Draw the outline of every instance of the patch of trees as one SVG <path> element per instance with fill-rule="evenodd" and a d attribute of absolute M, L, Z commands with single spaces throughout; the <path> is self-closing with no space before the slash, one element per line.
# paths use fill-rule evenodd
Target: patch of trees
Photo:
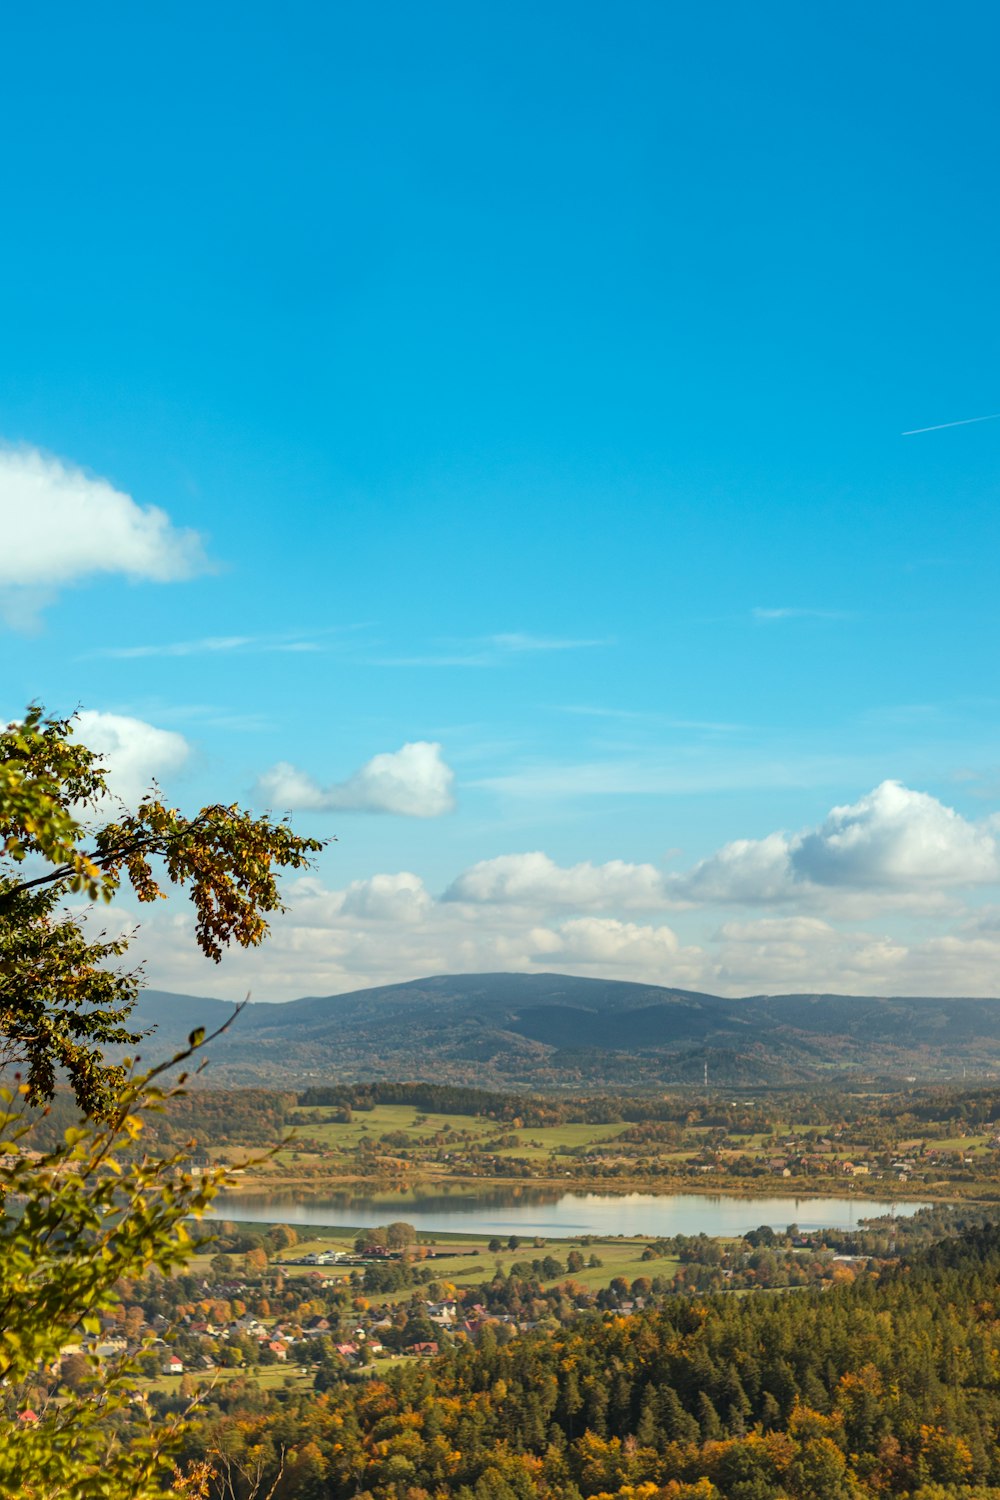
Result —
<path fill-rule="evenodd" d="M 1000 1492 L 1000 1228 L 986 1225 L 871 1277 L 817 1292 L 777 1297 L 676 1297 L 637 1317 L 591 1314 L 565 1328 L 511 1338 L 504 1328 L 483 1327 L 475 1344 L 457 1344 L 430 1362 L 416 1361 L 353 1384 L 341 1379 L 320 1393 L 271 1397 L 229 1384 L 207 1396 L 204 1427 L 188 1438 L 191 1458 L 212 1447 L 261 1453 L 275 1476 L 281 1447 L 287 1459 L 280 1493 L 289 1500 L 450 1496 L 457 1500 L 787 1500 L 861 1500 L 888 1495 L 923 1500 L 994 1500 Z M 537 1284 L 509 1279 L 511 1301 L 534 1296 Z"/>
<path fill-rule="evenodd" d="M 261 1089 L 217 1089 L 199 1088 L 172 1100 L 163 1116 L 156 1121 L 156 1137 L 166 1145 L 183 1146 L 193 1139 L 202 1148 L 228 1145 L 269 1146 L 284 1135 L 296 1102 L 295 1093 Z"/>
<path fill-rule="evenodd" d="M 417 1244 L 418 1234 L 415 1226 L 405 1221 L 394 1221 L 384 1226 L 379 1226 L 361 1231 L 355 1241 L 355 1251 L 359 1254 L 369 1254 L 381 1251 L 402 1251 Z"/>

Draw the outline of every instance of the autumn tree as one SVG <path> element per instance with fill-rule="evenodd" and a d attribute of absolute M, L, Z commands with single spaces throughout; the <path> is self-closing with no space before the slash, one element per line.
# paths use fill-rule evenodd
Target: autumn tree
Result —
<path fill-rule="evenodd" d="M 114 965 L 127 951 L 128 939 L 87 930 L 87 908 L 111 903 L 125 885 L 142 904 L 163 899 L 171 886 L 185 891 L 195 910 L 195 940 L 205 955 L 217 963 L 228 945 L 259 945 L 268 931 L 267 917 L 282 910 L 276 876 L 280 869 L 302 869 L 323 844 L 294 834 L 287 823 L 254 816 L 234 805 L 212 804 L 189 817 L 164 802 L 154 787 L 133 812 L 116 804 L 102 757 L 76 738 L 76 720 L 49 718 L 35 705 L 22 720 L 0 731 L 0 1057 L 25 1068 L 30 1102 L 51 1099 L 59 1075 L 66 1075 L 85 1114 L 108 1114 L 124 1082 L 123 1068 L 104 1061 L 103 1048 L 136 1045 L 142 1036 L 127 1025 L 140 988 L 140 971 Z"/>
<path fill-rule="evenodd" d="M 281 910 L 277 872 L 305 867 L 322 843 L 232 805 L 213 804 L 188 817 L 150 791 L 134 813 L 116 805 L 101 758 L 76 738 L 74 720 L 46 718 L 38 707 L 0 731 L 0 1062 L 25 1069 L 25 1080 L 0 1092 L 0 1491 L 27 1500 L 146 1500 L 162 1493 L 182 1421 L 142 1429 L 132 1368 L 127 1361 L 108 1370 L 87 1350 L 61 1374 L 61 1351 L 100 1332 L 100 1316 L 121 1308 L 120 1290 L 153 1269 L 166 1276 L 184 1267 L 194 1249 L 184 1221 L 203 1213 L 225 1174 L 187 1172 L 182 1152 L 165 1158 L 142 1150 L 145 1116 L 177 1095 L 184 1078 L 166 1090 L 159 1081 L 167 1066 L 177 1067 L 204 1043 L 204 1032 L 192 1033 L 188 1051 L 141 1075 L 105 1059 L 104 1048 L 133 1046 L 141 1037 L 127 1024 L 140 987 L 140 971 L 114 964 L 127 953 L 128 939 L 89 932 L 86 916 L 128 886 L 143 904 L 163 898 L 172 886 L 185 891 L 194 906 L 196 943 L 215 962 L 228 945 L 254 946 L 266 936 L 268 916 Z M 64 1077 L 85 1117 L 53 1148 L 35 1150 L 33 1107 L 50 1099 Z M 174 1486 L 191 1496 L 204 1492 L 207 1471 Z"/>
<path fill-rule="evenodd" d="M 417 1239 L 417 1231 L 413 1225 L 405 1221 L 395 1221 L 385 1226 L 385 1242 L 389 1248 L 400 1249 L 416 1243 Z"/>
<path fill-rule="evenodd" d="M 190 1176 L 180 1155 L 148 1158 L 141 1150 L 145 1114 L 162 1106 L 175 1090 L 162 1090 L 154 1072 L 126 1082 L 107 1116 L 66 1131 L 64 1143 L 44 1153 L 32 1150 L 33 1122 L 25 1109 L 27 1088 L 0 1090 L 0 1495 L 29 1500 L 143 1500 L 159 1494 L 182 1424 L 140 1424 L 123 1444 L 116 1425 L 134 1411 L 134 1368 L 128 1360 L 105 1366 L 85 1345 L 100 1333 L 100 1315 L 116 1307 L 118 1281 L 137 1278 L 153 1268 L 167 1276 L 184 1266 L 194 1249 L 184 1221 L 203 1212 L 223 1178 L 222 1172 Z M 62 1350 L 75 1344 L 82 1352 L 62 1362 Z"/>

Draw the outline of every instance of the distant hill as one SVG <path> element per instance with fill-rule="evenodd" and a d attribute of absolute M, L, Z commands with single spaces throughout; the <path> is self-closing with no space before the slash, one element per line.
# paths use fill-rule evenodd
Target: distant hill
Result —
<path fill-rule="evenodd" d="M 212 1049 L 208 1082 L 284 1087 L 320 1080 L 423 1078 L 501 1088 L 633 1085 L 701 1080 L 706 1063 L 715 1083 L 755 1086 L 879 1076 L 913 1076 L 926 1080 L 1000 1072 L 1000 1000 L 848 996 L 829 994 L 766 995 L 735 999 L 652 985 L 551 974 L 496 973 L 437 976 L 338 995 L 248 1005 Z M 138 1027 L 155 1029 L 140 1050 L 150 1060 L 170 1055 L 199 1024 L 214 1030 L 233 1014 L 229 1002 L 151 990 L 143 993 L 135 1017 Z"/>

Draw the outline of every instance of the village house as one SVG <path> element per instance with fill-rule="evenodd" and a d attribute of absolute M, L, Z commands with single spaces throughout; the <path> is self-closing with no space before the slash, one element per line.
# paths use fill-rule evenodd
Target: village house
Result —
<path fill-rule="evenodd" d="M 438 1302 L 429 1302 L 425 1304 L 427 1316 L 430 1321 L 444 1325 L 450 1325 L 454 1323 L 457 1315 L 457 1303 L 451 1299 Z"/>
<path fill-rule="evenodd" d="M 255 1337 L 263 1335 L 267 1331 L 262 1323 L 254 1316 L 248 1313 L 231 1321 L 229 1327 L 230 1333 L 245 1333 Z"/>

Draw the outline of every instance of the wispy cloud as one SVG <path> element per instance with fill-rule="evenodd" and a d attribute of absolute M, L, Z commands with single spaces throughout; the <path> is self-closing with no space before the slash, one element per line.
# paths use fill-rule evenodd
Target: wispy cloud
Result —
<path fill-rule="evenodd" d="M 907 430 L 900 434 L 904 436 L 916 435 L 943 430 L 965 425 L 971 425 L 1000 419 L 1000 413 L 996 413 L 969 419 L 962 419 L 915 429 Z"/>
<path fill-rule="evenodd" d="M 630 723 L 645 723 L 672 729 L 708 732 L 731 733 L 745 730 L 748 726 L 738 723 L 675 718 L 661 713 L 588 705 L 559 705 L 556 711 L 577 716 Z"/>
<path fill-rule="evenodd" d="M 612 638 L 567 638 L 540 636 L 519 632 L 503 632 L 481 637 L 474 637 L 466 641 L 443 640 L 440 651 L 417 655 L 380 657 L 369 664 L 382 667 L 473 668 L 491 668 L 519 655 L 569 651 L 614 645 Z"/>
<path fill-rule="evenodd" d="M 275 726 L 272 716 L 259 711 L 239 712 L 215 706 L 199 704 L 174 704 L 156 703 L 148 712 L 155 714 L 160 720 L 177 724 L 188 724 L 215 728 L 242 733 L 261 733 Z"/>
<path fill-rule="evenodd" d="M 500 657 L 486 653 L 461 655 L 451 654 L 373 658 L 366 664 L 378 667 L 393 668 L 407 668 L 411 667 L 426 668 L 473 668 L 492 667 L 498 664 Z"/>
<path fill-rule="evenodd" d="M 709 756 L 703 744 L 691 744 L 666 760 L 662 754 L 577 762 L 535 763 L 469 781 L 467 785 L 521 800 L 542 799 L 548 804 L 580 798 L 688 795 L 768 788 L 835 786 L 847 779 L 859 780 L 871 774 L 868 762 L 862 756 L 810 754 L 781 757 L 759 752 L 751 754 L 723 749 Z"/>
<path fill-rule="evenodd" d="M 311 653 L 326 649 L 321 637 L 363 628 L 359 626 L 327 627 L 308 634 L 320 636 L 320 640 L 305 638 L 305 633 L 288 633 L 269 636 L 234 635 L 228 636 L 212 636 L 183 641 L 154 643 L 100 648 L 88 654 L 97 657 L 123 660 L 153 658 L 174 658 L 231 653 Z"/>
<path fill-rule="evenodd" d="M 762 621 L 775 621 L 806 618 L 833 620 L 844 620 L 855 618 L 851 612 L 807 607 L 757 607 L 752 610 L 753 618 Z"/>
<path fill-rule="evenodd" d="M 565 638 L 536 636 L 529 634 L 515 632 L 496 634 L 487 638 L 498 650 L 509 652 L 543 652 L 573 650 L 606 646 L 614 643 L 608 638 Z"/>
<path fill-rule="evenodd" d="M 117 659 L 137 659 L 151 657 L 180 657 L 242 650 L 254 643 L 251 637 L 232 636 L 228 637 L 211 637 L 193 641 L 101 648 L 89 654 L 96 656 Z"/>

